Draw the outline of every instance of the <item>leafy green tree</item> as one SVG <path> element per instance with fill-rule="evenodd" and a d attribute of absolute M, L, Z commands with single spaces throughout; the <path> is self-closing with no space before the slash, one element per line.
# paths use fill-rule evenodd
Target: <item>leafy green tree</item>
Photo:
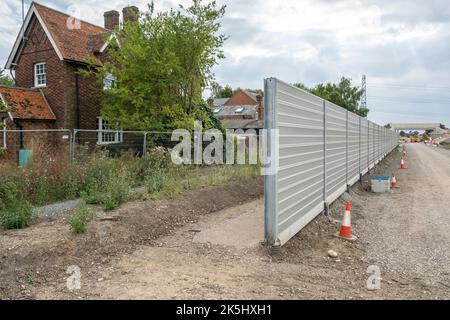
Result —
<path fill-rule="evenodd" d="M 227 37 L 219 33 L 221 26 L 220 19 L 225 15 L 225 6 L 218 7 L 215 1 L 204 4 L 202 0 L 194 0 L 189 8 L 182 7 L 155 14 L 153 2 L 148 7 L 148 11 L 141 15 L 138 23 L 127 23 L 122 30 L 115 30 L 121 44 L 110 46 L 109 59 L 102 67 L 94 70 L 100 82 L 110 73 L 115 77 L 115 85 L 104 92 L 102 114 L 111 123 L 126 129 L 164 131 L 180 128 L 192 129 L 194 120 L 204 120 L 204 127 L 214 124 L 213 115 L 205 111 L 205 103 L 202 98 L 202 90 L 214 77 L 212 69 L 224 55 L 221 49 Z"/>
<path fill-rule="evenodd" d="M 445 124 L 440 124 L 440 129 L 445 130 L 446 130 L 446 128 Z"/>
<path fill-rule="evenodd" d="M 227 85 L 224 87 L 220 86 L 220 85 L 216 83 L 212 85 L 213 97 L 218 99 L 225 98 L 230 98 L 233 96 L 234 92 L 231 86 Z"/>
<path fill-rule="evenodd" d="M 401 137 L 405 137 L 408 135 L 403 131 L 401 131 L 400 134 Z"/>
<path fill-rule="evenodd" d="M 313 94 L 329 101 L 342 107 L 363 117 L 367 117 L 370 109 L 364 108 L 359 108 L 360 103 L 361 99 L 363 93 L 360 87 L 352 86 L 351 79 L 342 77 L 338 84 L 331 83 L 321 84 L 316 85 L 314 88 L 307 88 L 304 84 L 298 83 L 293 85 L 299 88 L 308 91 Z"/>
<path fill-rule="evenodd" d="M 384 128 L 389 129 L 391 129 L 392 128 L 390 124 L 386 124 L 384 127 Z"/>
<path fill-rule="evenodd" d="M 0 69 L 0 85 L 14 86 L 15 84 L 14 80 L 9 76 L 4 73 L 5 71 L 4 69 Z"/>

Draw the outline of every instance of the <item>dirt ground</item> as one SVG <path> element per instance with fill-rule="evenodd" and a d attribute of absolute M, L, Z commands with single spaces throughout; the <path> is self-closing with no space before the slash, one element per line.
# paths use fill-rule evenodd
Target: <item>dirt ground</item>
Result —
<path fill-rule="evenodd" d="M 87 234 L 79 236 L 72 235 L 64 222 L 63 216 L 41 221 L 29 229 L 17 231 L 0 231 L 0 298 L 51 299 L 294 299 L 450 299 L 449 247 L 450 237 L 450 178 L 450 151 L 434 149 L 417 144 L 408 146 L 407 170 L 399 171 L 397 176 L 400 187 L 390 194 L 376 195 L 368 192 L 368 177 L 354 187 L 331 207 L 331 219 L 323 215 L 319 216 L 281 249 L 275 250 L 264 247 L 260 242 L 263 238 L 263 187 L 261 178 L 195 191 L 175 199 L 132 202 L 107 215 L 99 211 Z M 352 201 L 352 224 L 359 241 L 352 243 L 334 238 L 346 198 Z M 81 290 L 67 290 L 67 267 L 77 264 L 81 271 Z M 377 266 L 381 272 L 381 289 L 370 291 L 366 287 L 369 266 Z M 383 173 L 398 156 L 395 152 L 371 173 Z M 337 258 L 331 258 L 326 254 L 331 248 L 339 254 Z M 112 215 L 116 220 L 104 220 Z"/>

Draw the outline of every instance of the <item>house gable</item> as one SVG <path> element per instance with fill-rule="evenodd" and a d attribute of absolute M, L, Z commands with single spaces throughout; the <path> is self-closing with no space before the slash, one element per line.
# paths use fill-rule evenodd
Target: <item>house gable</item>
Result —
<path fill-rule="evenodd" d="M 8 58 L 5 68 L 8 69 L 13 69 L 22 52 L 24 48 L 23 37 L 26 39 L 30 37 L 30 33 L 37 28 L 34 28 L 37 21 L 44 32 L 47 38 L 55 52 L 60 60 L 63 60 L 63 56 L 61 52 L 57 46 L 52 36 L 44 22 L 41 16 L 37 10 L 34 2 L 33 2 L 27 14 L 24 22 L 17 37 L 12 50 Z"/>
<path fill-rule="evenodd" d="M 244 90 L 238 89 L 235 93 L 224 105 L 227 106 L 248 105 L 258 105 L 258 101 L 254 99 L 246 92 Z"/>
<path fill-rule="evenodd" d="M 33 2 L 32 3 L 6 64 L 6 69 L 14 69 L 16 63 L 18 58 L 21 54 L 24 46 L 23 42 L 22 31 L 24 32 L 25 39 L 29 41 L 29 34 L 36 20 L 39 22 L 49 41 L 60 60 L 74 61 L 80 63 L 87 63 L 92 56 L 98 53 L 103 53 L 107 48 L 112 37 L 115 37 L 112 32 L 106 29 L 81 20 L 78 26 L 70 27 L 71 17 L 66 14 Z"/>
<path fill-rule="evenodd" d="M 41 24 L 39 23 L 38 19 L 34 17 L 31 22 L 26 36 L 28 40 L 21 50 L 21 54 L 17 58 L 17 62 L 21 61 L 20 60 L 20 56 L 44 51 L 55 50 L 45 31 Z M 56 50 L 55 53 L 57 55 Z"/>

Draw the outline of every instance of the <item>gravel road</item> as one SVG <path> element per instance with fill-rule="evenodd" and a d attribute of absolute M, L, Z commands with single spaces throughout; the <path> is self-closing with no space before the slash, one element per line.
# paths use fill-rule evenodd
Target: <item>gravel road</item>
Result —
<path fill-rule="evenodd" d="M 407 170 L 398 170 L 397 176 L 400 188 L 394 190 L 391 196 L 375 196 L 368 201 L 366 208 L 370 214 L 366 214 L 364 219 L 358 226 L 368 244 L 367 257 L 373 264 L 380 267 L 386 282 L 396 282 L 405 287 L 405 295 L 415 297 L 419 294 L 421 297 L 437 298 L 442 290 L 447 291 L 444 296 L 449 297 L 450 287 L 450 172 L 450 151 L 429 147 L 423 144 L 407 144 L 406 148 L 408 155 L 406 162 Z"/>

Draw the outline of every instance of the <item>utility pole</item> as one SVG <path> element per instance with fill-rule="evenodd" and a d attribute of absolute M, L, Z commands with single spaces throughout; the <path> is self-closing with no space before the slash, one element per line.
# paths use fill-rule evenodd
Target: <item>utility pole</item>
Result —
<path fill-rule="evenodd" d="M 363 75 L 362 78 L 362 85 L 361 87 L 362 93 L 360 106 L 360 110 L 363 109 L 367 109 L 367 86 L 366 75 Z"/>
<path fill-rule="evenodd" d="M 366 75 L 363 75 L 362 78 L 362 92 L 361 103 L 360 108 L 367 108 L 367 86 Z"/>

